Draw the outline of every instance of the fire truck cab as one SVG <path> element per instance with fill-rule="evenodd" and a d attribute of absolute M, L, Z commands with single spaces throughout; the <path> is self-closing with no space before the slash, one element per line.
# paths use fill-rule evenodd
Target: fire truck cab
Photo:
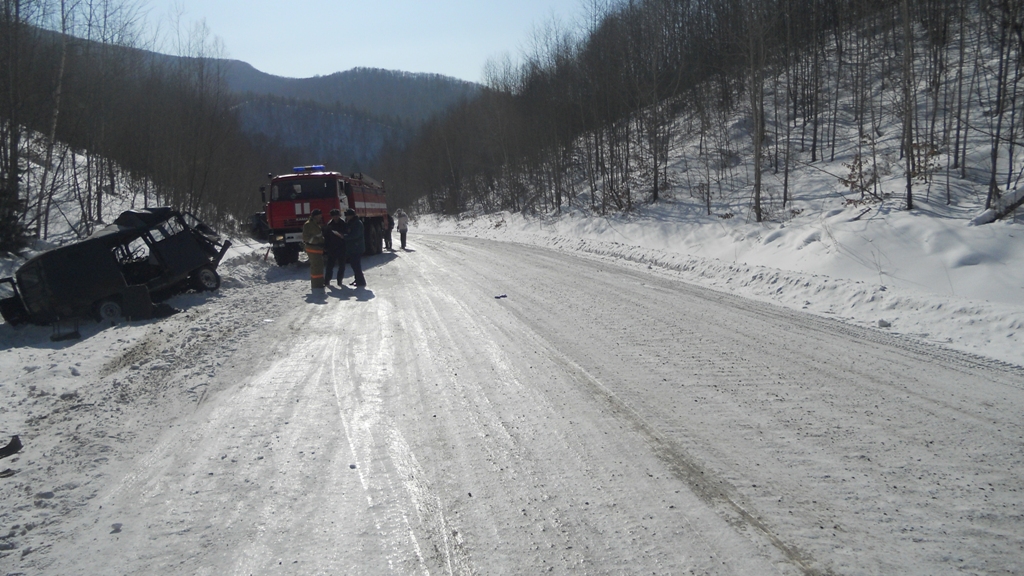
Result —
<path fill-rule="evenodd" d="M 278 175 L 269 174 L 269 198 L 267 187 L 261 187 L 269 239 L 276 262 L 282 266 L 297 261 L 302 247 L 302 227 L 314 209 L 321 209 L 326 222 L 331 209 L 354 209 L 357 216 L 363 221 L 367 256 L 382 253 L 382 243 L 387 213 L 386 194 L 382 184 L 361 173 L 344 174 L 326 170 L 323 165 L 295 167 L 292 174 Z"/>

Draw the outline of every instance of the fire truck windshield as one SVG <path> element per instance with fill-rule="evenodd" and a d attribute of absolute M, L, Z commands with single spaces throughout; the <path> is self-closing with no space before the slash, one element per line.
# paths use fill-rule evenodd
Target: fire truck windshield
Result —
<path fill-rule="evenodd" d="M 302 200 L 326 198 L 337 198 L 337 183 L 335 179 L 318 178 L 290 179 L 278 181 L 271 187 L 271 200 Z"/>

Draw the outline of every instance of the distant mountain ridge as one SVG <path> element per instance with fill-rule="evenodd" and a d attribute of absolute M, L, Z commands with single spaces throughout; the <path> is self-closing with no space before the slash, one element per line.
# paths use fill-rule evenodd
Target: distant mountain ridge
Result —
<path fill-rule="evenodd" d="M 477 84 L 437 74 L 411 73 L 371 68 L 357 68 L 324 76 L 299 79 L 277 76 L 260 71 L 248 63 L 237 60 L 218 60 L 223 67 L 229 90 L 241 94 L 265 95 L 315 102 L 323 105 L 352 107 L 373 116 L 398 120 L 417 125 L 463 100 L 474 97 L 481 88 Z"/>
<path fill-rule="evenodd" d="M 263 72 L 246 62 L 234 59 L 204 58 L 208 62 L 217 65 L 224 74 L 228 89 L 246 100 L 265 95 L 300 101 L 308 101 L 334 108 L 351 108 L 391 123 L 398 121 L 412 126 L 416 126 L 465 99 L 474 97 L 481 91 L 482 85 L 438 74 L 416 73 L 361 67 L 341 72 L 307 78 L 288 78 Z M 141 55 L 143 60 L 170 69 L 196 59 L 188 56 L 174 56 L 139 48 L 107 45 L 89 39 L 73 38 L 73 42 L 80 51 L 91 45 L 98 50 Z M 62 35 L 57 31 L 32 27 L 34 33 L 56 46 Z"/>
<path fill-rule="evenodd" d="M 415 130 L 407 123 L 383 121 L 352 106 L 329 106 L 310 101 L 266 95 L 255 95 L 235 106 L 244 131 L 250 134 L 256 142 L 265 142 L 290 151 L 300 164 L 324 164 L 333 169 L 346 172 L 360 172 L 373 163 L 386 143 L 402 145 Z"/>
<path fill-rule="evenodd" d="M 236 107 L 245 131 L 257 138 L 286 148 L 307 164 L 324 164 L 341 171 L 361 171 L 375 162 L 384 146 L 390 144 L 400 146 L 409 141 L 423 123 L 460 102 L 475 97 L 481 87 L 475 84 L 437 74 L 419 74 L 368 68 L 357 68 L 324 76 L 300 79 L 277 76 L 262 72 L 242 60 L 215 60 L 224 75 L 227 86 L 242 102 Z"/>
<path fill-rule="evenodd" d="M 341 171 L 360 171 L 373 165 L 386 145 L 400 147 L 413 137 L 423 123 L 463 101 L 477 96 L 483 90 L 480 85 L 441 75 L 361 68 L 308 78 L 285 78 L 260 71 L 248 63 L 233 59 L 174 56 L 139 48 L 100 43 L 93 40 L 64 36 L 57 31 L 32 27 L 32 36 L 51 54 L 58 54 L 63 40 L 68 40 L 72 59 L 87 55 L 106 55 L 110 62 L 133 63 L 114 74 L 143 77 L 153 68 L 167 72 L 167 82 L 173 83 L 176 70 L 187 71 L 199 66 L 222 78 L 231 96 L 230 110 L 237 115 L 241 131 L 259 150 L 273 154 L 275 163 L 324 164 Z"/>

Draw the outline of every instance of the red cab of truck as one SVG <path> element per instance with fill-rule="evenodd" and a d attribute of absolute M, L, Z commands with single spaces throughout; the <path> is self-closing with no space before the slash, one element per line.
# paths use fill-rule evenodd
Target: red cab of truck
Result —
<path fill-rule="evenodd" d="M 269 195 L 266 187 L 260 188 L 263 194 L 265 217 L 269 239 L 276 262 L 282 266 L 297 261 L 301 250 L 302 227 L 314 209 L 320 209 L 327 221 L 331 209 L 345 210 L 352 208 L 363 222 L 367 255 L 382 253 L 383 233 L 387 216 L 386 194 L 382 184 L 361 173 L 345 174 L 327 171 L 323 165 L 295 167 L 292 174 L 278 175 L 269 175 Z"/>

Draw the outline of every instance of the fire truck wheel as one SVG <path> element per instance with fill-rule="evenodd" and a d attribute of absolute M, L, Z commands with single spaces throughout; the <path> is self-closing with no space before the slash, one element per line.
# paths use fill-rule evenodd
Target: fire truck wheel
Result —
<path fill-rule="evenodd" d="M 287 251 L 283 248 L 279 247 L 273 247 L 272 252 L 274 256 L 275 262 L 280 266 L 286 266 L 288 263 L 288 255 Z"/>
<path fill-rule="evenodd" d="M 375 226 L 376 237 L 375 239 L 374 248 L 375 254 L 379 254 L 383 253 L 383 247 L 384 231 L 382 222 L 378 221 Z"/>
<path fill-rule="evenodd" d="M 207 267 L 203 267 L 192 274 L 191 281 L 193 288 L 197 291 L 214 291 L 219 288 L 221 281 L 219 274 L 213 268 Z"/>
<path fill-rule="evenodd" d="M 276 247 L 272 249 L 276 263 L 280 266 L 286 266 L 298 260 L 298 251 L 285 246 L 286 247 Z"/>
<path fill-rule="evenodd" d="M 380 224 L 377 222 L 372 222 L 367 228 L 367 255 L 375 255 L 381 253 L 381 245 L 383 238 L 382 230 Z"/>

